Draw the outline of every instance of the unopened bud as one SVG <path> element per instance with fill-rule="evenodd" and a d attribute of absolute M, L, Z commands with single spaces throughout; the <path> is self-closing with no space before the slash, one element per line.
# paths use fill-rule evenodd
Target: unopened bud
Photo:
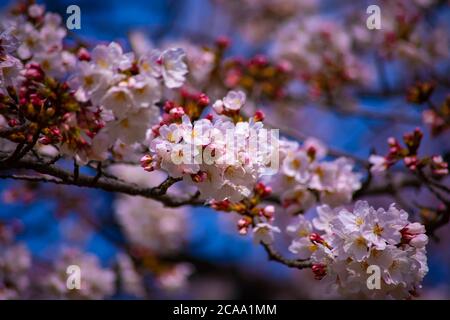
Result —
<path fill-rule="evenodd" d="M 265 113 L 263 111 L 259 110 L 258 109 L 255 113 L 253 119 L 254 117 L 255 122 L 259 122 L 264 120 L 265 118 Z"/>
<path fill-rule="evenodd" d="M 312 266 L 312 270 L 314 274 L 315 279 L 317 280 L 321 280 L 326 274 L 326 266 L 323 264 L 317 263 L 319 264 L 315 264 Z"/>
<path fill-rule="evenodd" d="M 198 96 L 197 101 L 198 105 L 202 107 L 207 107 L 205 106 L 209 105 L 210 101 L 209 97 L 206 94 L 202 93 Z"/>

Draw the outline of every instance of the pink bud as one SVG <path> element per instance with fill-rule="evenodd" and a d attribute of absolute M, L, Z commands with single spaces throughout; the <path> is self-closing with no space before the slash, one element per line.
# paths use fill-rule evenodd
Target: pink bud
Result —
<path fill-rule="evenodd" d="M 207 107 L 205 106 L 209 105 L 210 101 L 209 97 L 206 95 L 207 94 L 201 93 L 197 99 L 198 104 L 202 107 Z"/>
<path fill-rule="evenodd" d="M 418 165 L 418 160 L 416 156 L 407 156 L 409 157 L 405 157 L 404 160 L 405 165 L 411 170 L 416 170 Z"/>
<path fill-rule="evenodd" d="M 220 201 L 212 201 L 211 203 L 211 207 L 216 210 L 223 211 L 229 211 L 231 206 L 231 202 L 227 199 Z"/>
<path fill-rule="evenodd" d="M 185 113 L 184 109 L 181 107 L 176 107 L 172 109 L 171 109 L 169 113 L 173 118 L 177 119 L 182 117 Z"/>
<path fill-rule="evenodd" d="M 272 205 L 267 205 L 263 210 L 263 214 L 267 219 L 272 220 L 274 216 L 275 211 L 275 207 Z"/>
<path fill-rule="evenodd" d="M 433 174 L 438 175 L 447 175 L 448 173 L 448 163 L 443 160 L 442 156 L 433 156 L 431 165 Z"/>
<path fill-rule="evenodd" d="M 43 105 L 44 101 L 36 94 L 31 94 L 30 97 L 30 102 L 31 102 L 33 106 L 37 107 L 41 107 Z"/>
<path fill-rule="evenodd" d="M 148 155 L 144 155 L 140 160 L 141 167 L 145 168 L 143 169 L 150 172 L 154 170 L 153 163 L 152 165 L 153 160 L 152 156 Z"/>
<path fill-rule="evenodd" d="M 321 280 L 326 274 L 326 266 L 323 264 L 317 263 L 319 264 L 315 264 L 312 266 L 312 270 L 314 274 L 315 279 L 317 280 Z"/>
<path fill-rule="evenodd" d="M 265 118 L 265 113 L 263 111 L 259 110 L 257 110 L 254 115 L 254 120 L 257 122 L 263 121 Z"/>
<path fill-rule="evenodd" d="M 318 243 L 320 244 L 324 243 L 324 240 L 319 234 L 315 233 L 311 233 L 309 237 L 310 241 L 314 243 Z"/>
<path fill-rule="evenodd" d="M 18 125 L 19 123 L 20 122 L 16 119 L 10 119 L 8 120 L 8 124 L 10 127 L 14 127 Z"/>
<path fill-rule="evenodd" d="M 89 61 L 91 60 L 91 56 L 87 49 L 81 47 L 77 54 L 78 59 L 81 61 Z"/>
<path fill-rule="evenodd" d="M 421 224 L 417 222 L 413 223 L 411 223 L 406 226 L 405 229 L 406 229 L 408 233 L 414 234 L 418 234 L 425 233 L 426 230 L 425 229 L 424 225 Z"/>
<path fill-rule="evenodd" d="M 223 49 L 224 49 L 228 48 L 231 43 L 231 39 L 225 36 L 221 36 L 217 38 L 216 41 L 217 46 L 218 46 Z"/>
<path fill-rule="evenodd" d="M 169 112 L 171 109 L 175 108 L 175 102 L 171 101 L 166 101 L 164 105 L 163 109 L 165 112 Z"/>
<path fill-rule="evenodd" d="M 412 239 L 410 240 L 409 244 L 414 247 L 418 248 L 422 248 L 426 246 L 428 243 L 428 239 L 427 235 L 423 234 L 419 234 Z"/>
<path fill-rule="evenodd" d="M 191 176 L 192 181 L 196 183 L 200 183 L 206 180 L 208 176 L 206 172 L 202 171 L 197 172 L 199 173 L 193 174 Z"/>
<path fill-rule="evenodd" d="M 250 63 L 259 66 L 263 66 L 267 65 L 268 61 L 266 57 L 263 55 L 257 55 L 251 59 Z"/>
<path fill-rule="evenodd" d="M 43 137 L 42 136 L 39 140 L 39 143 L 45 145 L 47 145 L 51 143 L 52 141 L 52 139 L 46 136 Z"/>
<path fill-rule="evenodd" d="M 44 77 L 44 73 L 42 69 L 39 64 L 33 63 L 31 63 L 26 66 L 25 75 L 25 77 L 29 80 L 42 81 Z"/>
<path fill-rule="evenodd" d="M 421 248 L 425 246 L 428 242 L 428 238 L 425 234 L 425 228 L 422 224 L 418 223 L 410 223 L 400 231 L 400 232 L 402 236 L 402 243 L 404 243 L 408 244 L 417 248 Z"/>
<path fill-rule="evenodd" d="M 249 225 L 249 221 L 246 219 L 243 218 L 239 219 L 239 220 L 237 224 L 238 227 L 241 228 L 248 227 Z"/>

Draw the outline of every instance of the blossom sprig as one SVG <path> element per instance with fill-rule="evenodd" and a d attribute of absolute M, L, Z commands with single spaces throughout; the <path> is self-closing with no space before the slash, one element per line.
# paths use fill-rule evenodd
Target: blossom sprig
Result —
<path fill-rule="evenodd" d="M 326 205 L 317 207 L 318 217 L 313 219 L 312 223 L 302 215 L 298 216 L 295 223 L 287 227 L 287 231 L 293 238 L 289 250 L 301 259 L 309 259 L 313 262 L 312 269 L 316 279 L 327 283 L 330 289 L 335 290 L 348 297 L 363 297 L 367 298 L 388 297 L 400 299 L 411 297 L 420 287 L 420 283 L 428 271 L 425 246 L 428 242 L 424 226 L 419 223 L 413 223 L 408 220 L 408 215 L 405 211 L 397 209 L 393 203 L 388 210 L 382 208 L 376 209 L 370 206 L 365 201 L 357 201 L 352 211 L 342 208 L 332 209 Z M 370 273 L 366 272 L 371 265 L 378 267 L 381 272 L 380 287 L 372 291 L 367 284 Z"/>
<path fill-rule="evenodd" d="M 272 55 L 275 59 L 287 61 L 297 72 L 294 76 L 307 84 L 310 96 L 315 99 L 325 98 L 327 103 L 332 103 L 348 89 L 357 85 L 364 85 L 369 79 L 368 71 L 358 57 L 351 50 L 352 40 L 340 23 L 316 17 L 309 17 L 298 21 L 291 21 L 280 28 L 272 50 Z"/>
<path fill-rule="evenodd" d="M 280 145 L 280 169 L 278 173 L 270 177 L 266 180 L 272 187 L 275 194 L 279 195 L 283 206 L 289 214 L 296 214 L 306 211 L 314 206 L 316 202 L 328 204 L 332 206 L 338 206 L 350 202 L 352 198 L 353 193 L 361 187 L 361 174 L 354 171 L 354 165 L 351 159 L 341 157 L 331 161 L 326 161 L 327 149 L 322 142 L 314 138 L 308 138 L 301 146 L 296 142 L 285 140 L 281 140 Z"/>
<path fill-rule="evenodd" d="M 209 203 L 212 208 L 218 211 L 230 212 L 234 212 L 242 216 L 237 223 L 238 232 L 243 235 L 247 234 L 249 230 L 252 226 L 255 218 L 268 222 L 272 222 L 274 219 L 275 207 L 272 205 L 262 205 L 263 201 L 271 195 L 272 191 L 271 187 L 259 181 L 255 186 L 252 195 L 238 202 L 233 202 L 228 199 L 226 199 L 219 201 L 213 200 Z"/>
<path fill-rule="evenodd" d="M 430 126 L 432 136 L 437 136 L 442 134 L 450 129 L 450 96 L 447 96 L 445 100 L 439 105 L 423 111 L 422 115 L 423 121 L 426 125 Z"/>
<path fill-rule="evenodd" d="M 395 59 L 409 68 L 417 70 L 423 67 L 429 68 L 434 62 L 447 60 L 449 55 L 448 45 L 449 41 L 447 28 L 443 25 L 438 24 L 431 27 L 425 23 L 426 19 L 426 10 L 433 10 L 437 1 L 429 1 L 383 0 L 380 5 L 384 8 L 385 14 L 383 18 L 383 26 L 380 32 L 374 33 L 362 26 L 361 18 L 356 20 L 357 25 L 354 26 L 354 39 L 356 44 L 362 45 L 366 48 L 374 48 L 379 56 L 384 59 L 391 60 Z"/>
<path fill-rule="evenodd" d="M 40 64 L 42 68 L 48 75 L 58 78 L 64 78 L 68 71 L 73 71 L 76 63 L 76 58 L 74 54 L 64 48 L 63 41 L 67 35 L 67 31 L 62 25 L 62 18 L 57 14 L 45 11 L 45 7 L 31 1 L 27 3 L 22 3 L 12 8 L 2 21 L 1 27 L 9 31 L 13 37 L 17 40 L 18 45 L 16 51 L 17 57 L 23 62 Z"/>
<path fill-rule="evenodd" d="M 386 156 L 372 155 L 368 158 L 371 165 L 371 171 L 374 173 L 383 172 L 394 165 L 399 161 L 403 160 L 404 165 L 412 171 L 422 170 L 427 167 L 430 169 L 432 174 L 438 176 L 444 176 L 448 174 L 448 164 L 443 160 L 442 156 L 437 155 L 431 156 L 421 157 L 417 154 L 423 137 L 422 131 L 417 127 L 412 133 L 406 133 L 403 137 L 403 141 L 406 147 L 402 147 L 398 140 L 393 137 L 388 138 L 389 152 Z"/>
<path fill-rule="evenodd" d="M 93 254 L 83 252 L 77 248 L 71 247 L 64 247 L 61 251 L 58 258 L 51 267 L 51 271 L 45 274 L 37 281 L 43 298 L 50 299 L 59 299 L 63 298 L 82 299 L 99 299 L 112 296 L 115 291 L 116 274 L 112 269 L 102 267 L 98 257 Z M 87 275 L 81 278 L 81 286 L 80 290 L 70 290 L 66 284 L 66 274 L 67 268 L 72 265 L 76 265 Z"/>
<path fill-rule="evenodd" d="M 292 78 L 292 67 L 290 63 L 284 60 L 272 62 L 268 57 L 262 55 L 258 55 L 247 60 L 241 59 L 235 59 L 225 60 L 223 64 L 223 79 L 225 87 L 231 90 L 242 88 L 250 95 L 257 94 L 262 98 L 266 98 L 270 100 L 276 100 L 285 96 L 285 91 L 288 83 Z"/>
<path fill-rule="evenodd" d="M 188 115 L 192 120 L 196 120 L 200 118 L 204 110 L 210 103 L 210 98 L 204 93 L 193 93 L 187 90 L 182 88 L 180 94 L 181 97 L 179 105 L 183 106 L 184 113 Z M 170 111 L 172 109 L 169 109 L 169 113 Z"/>
<path fill-rule="evenodd" d="M 219 102 L 214 103 L 213 109 L 217 112 L 216 117 L 210 115 L 193 122 L 185 112 L 184 108 L 174 104 L 165 105 L 171 115 L 172 110 L 180 110 L 181 122 L 177 116 L 176 121 L 166 122 L 152 129 L 150 143 L 150 155 L 142 157 L 142 165 L 148 172 L 158 168 L 165 171 L 173 178 L 183 178 L 184 181 L 197 187 L 202 197 L 206 199 L 238 201 L 245 197 L 249 196 L 255 184 L 272 163 L 270 159 L 276 158 L 278 142 L 276 135 L 270 134 L 265 130 L 262 122 L 251 119 L 245 122 L 238 112 L 245 102 L 245 93 L 232 91 Z M 201 95 L 194 105 L 204 107 L 204 103 L 210 100 Z M 173 121 L 173 116 L 168 118 Z M 216 106 L 220 103 L 220 109 Z"/>
<path fill-rule="evenodd" d="M 309 14 L 316 12 L 319 5 L 319 1 L 315 0 L 297 1 L 299 0 L 283 0 L 275 2 L 271 0 L 261 0 L 257 2 L 250 0 L 244 0 L 237 3 L 221 0 L 215 0 L 224 10 L 229 12 L 234 24 L 240 27 L 240 31 L 243 32 L 244 38 L 253 43 L 259 43 L 265 40 L 273 38 L 276 34 L 276 32 L 285 22 L 299 17 L 302 18 Z"/>
<path fill-rule="evenodd" d="M 58 81 L 45 73 L 40 64 L 34 63 L 28 63 L 21 72 L 22 80 L 16 89 L 12 87 L 8 87 L 8 95 L 2 95 L 2 107 L 0 113 L 7 120 L 10 127 L 22 127 L 22 130 L 15 131 L 5 138 L 17 143 L 26 142 L 31 143 L 35 135 L 40 143 L 44 145 L 51 144 L 61 146 L 65 149 L 80 153 L 86 152 L 91 140 L 103 126 L 103 122 L 100 116 L 100 110 L 91 107 L 87 104 L 78 102 L 67 83 Z"/>
<path fill-rule="evenodd" d="M 422 105 L 426 108 L 422 112 L 422 116 L 423 122 L 431 128 L 431 133 L 433 137 L 440 135 L 445 132 L 450 128 L 450 95 L 447 96 L 441 104 L 434 104 L 431 99 L 436 87 L 436 83 L 432 82 L 419 82 L 409 88 L 406 97 L 407 101 L 417 105 Z"/>
<path fill-rule="evenodd" d="M 436 86 L 436 84 L 432 82 L 420 82 L 414 85 L 409 88 L 408 88 L 406 97 L 407 101 L 416 104 L 422 104 L 428 102 L 433 94 L 435 90 Z"/>

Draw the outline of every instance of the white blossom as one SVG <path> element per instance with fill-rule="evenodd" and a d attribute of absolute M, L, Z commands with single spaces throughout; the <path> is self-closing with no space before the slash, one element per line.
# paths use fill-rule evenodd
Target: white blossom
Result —
<path fill-rule="evenodd" d="M 253 238 L 255 243 L 259 243 L 262 242 L 267 244 L 271 244 L 274 240 L 274 236 L 273 234 L 274 232 L 279 233 L 280 229 L 279 228 L 268 223 L 258 223 L 253 229 Z"/>
<path fill-rule="evenodd" d="M 115 291 L 115 282 L 116 274 L 111 270 L 106 268 L 102 268 L 97 256 L 89 253 L 82 253 L 79 249 L 65 247 L 62 251 L 60 256 L 56 259 L 51 272 L 43 277 L 40 282 L 41 297 L 57 299 L 100 299 L 110 297 Z M 79 267 L 81 271 L 81 286 L 79 290 L 70 290 L 67 286 L 67 267 L 71 265 L 75 265 Z"/>
<path fill-rule="evenodd" d="M 225 108 L 225 109 L 230 110 L 236 111 L 241 109 L 241 107 L 245 104 L 246 100 L 246 94 L 242 91 L 231 91 L 227 93 L 227 94 L 223 99 L 223 104 Z"/>
<path fill-rule="evenodd" d="M 138 273 L 135 268 L 134 264 L 130 256 L 125 253 L 120 253 L 117 255 L 118 275 L 120 278 L 121 287 L 124 292 L 140 298 L 145 297 L 145 290 L 142 277 Z"/>
<path fill-rule="evenodd" d="M 361 175 L 353 171 L 353 163 L 350 159 L 344 158 L 339 158 L 335 160 L 329 161 L 324 160 L 326 153 L 326 149 L 322 143 L 316 139 L 308 138 L 301 147 L 298 143 L 285 140 L 280 140 L 280 169 L 278 173 L 264 180 L 273 188 L 275 193 L 280 195 L 283 204 L 287 211 L 291 213 L 297 213 L 301 211 L 306 211 L 314 205 L 316 201 L 316 196 L 310 191 L 315 191 L 319 196 L 319 201 L 333 206 L 338 206 L 350 202 L 353 193 L 361 187 Z"/>
<path fill-rule="evenodd" d="M 342 294 L 349 297 L 382 298 L 408 298 L 412 292 L 420 288 L 420 283 L 428 271 L 425 247 L 427 240 L 424 227 L 418 223 L 410 223 L 406 212 L 391 205 L 388 210 L 372 208 L 367 202 L 357 201 L 352 211 L 341 208 L 331 209 L 325 205 L 318 208 L 318 217 L 313 222 L 314 226 L 324 234 L 312 234 L 309 238 L 302 235 L 311 232 L 310 225 L 301 218 L 298 223 L 289 227 L 292 232 L 298 228 L 306 231 L 300 233 L 294 239 L 289 249 L 300 258 L 310 258 L 317 277 Z M 381 270 L 381 290 L 369 290 L 367 286 L 367 280 L 370 275 L 366 271 L 369 265 L 377 265 Z"/>
<path fill-rule="evenodd" d="M 242 121 L 235 124 L 228 118 L 211 120 L 207 119 L 201 119 L 191 123 L 189 116 L 184 115 L 181 123 L 165 124 L 159 128 L 159 135 L 150 142 L 150 149 L 156 162 L 156 169 L 162 169 L 168 172 L 170 176 L 177 178 L 183 177 L 184 181 L 198 188 L 203 198 L 208 199 L 222 200 L 226 198 L 232 201 L 238 201 L 250 195 L 257 181 L 267 169 L 270 158 L 277 148 L 276 137 L 271 136 L 266 141 L 260 140 L 256 151 L 250 148 L 252 139 L 256 139 L 264 129 L 262 122 Z"/>
<path fill-rule="evenodd" d="M 31 254 L 28 249 L 24 244 L 0 244 L 0 300 L 7 299 L 18 299 L 22 297 L 30 287 L 30 279 L 29 274 L 31 267 Z"/>

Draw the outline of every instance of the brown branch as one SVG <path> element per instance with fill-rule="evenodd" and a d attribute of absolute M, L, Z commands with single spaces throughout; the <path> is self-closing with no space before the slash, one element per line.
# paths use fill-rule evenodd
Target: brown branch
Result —
<path fill-rule="evenodd" d="M 342 116 L 357 117 L 364 118 L 370 120 L 376 120 L 389 122 L 410 124 L 414 124 L 416 125 L 422 123 L 420 118 L 405 114 L 391 113 L 387 113 L 373 112 L 369 110 L 361 109 L 351 109 L 339 108 L 333 111 L 338 114 Z"/>
<path fill-rule="evenodd" d="M 168 189 L 174 184 L 177 182 L 182 181 L 182 178 L 178 178 L 168 177 L 167 179 L 163 181 L 160 185 L 155 188 L 155 194 L 162 195 L 166 194 Z"/>
<path fill-rule="evenodd" d="M 22 125 L 16 126 L 11 128 L 1 129 L 0 132 L 0 138 L 7 138 L 12 134 L 25 130 L 28 126 L 28 124 L 24 124 Z"/>
<path fill-rule="evenodd" d="M 41 132 L 41 128 L 39 126 L 33 136 L 32 141 L 27 144 L 23 143 L 19 143 L 14 151 L 9 157 L 5 159 L 0 162 L 0 166 L 8 165 L 8 164 L 16 161 L 19 160 L 24 157 L 27 153 L 33 149 L 37 142 L 39 138 Z"/>
<path fill-rule="evenodd" d="M 172 207 L 177 207 L 185 205 L 190 205 L 197 206 L 204 205 L 204 201 L 199 199 L 199 193 L 188 197 L 176 197 L 172 195 L 168 195 L 164 193 L 170 185 L 176 182 L 172 180 L 154 188 L 144 188 L 134 184 L 105 177 L 91 176 L 79 174 L 77 179 L 74 179 L 73 173 L 52 165 L 41 163 L 28 159 L 22 159 L 10 164 L 7 168 L 0 168 L 1 169 L 19 169 L 32 170 L 41 174 L 51 176 L 50 178 L 45 176 L 26 176 L 6 174 L 1 175 L 0 178 L 6 179 L 10 178 L 15 179 L 33 181 L 54 183 L 58 184 L 99 189 L 110 192 L 117 192 L 132 195 L 140 196 L 156 200 L 162 202 L 165 206 Z"/>
<path fill-rule="evenodd" d="M 401 180 L 396 182 L 392 181 L 385 184 L 369 187 L 364 190 L 359 191 L 355 192 L 354 197 L 353 195 L 353 200 L 359 199 L 366 196 L 389 195 L 393 195 L 401 189 L 410 188 L 414 188 L 418 189 L 423 185 L 418 179 L 414 178 L 403 177 Z"/>
<path fill-rule="evenodd" d="M 268 256 L 269 260 L 278 262 L 283 264 L 291 268 L 301 269 L 310 268 L 312 267 L 312 262 L 308 260 L 300 260 L 288 259 L 284 257 L 279 253 L 276 251 L 272 245 L 262 242 L 261 243 L 261 244 L 265 250 Z"/>

